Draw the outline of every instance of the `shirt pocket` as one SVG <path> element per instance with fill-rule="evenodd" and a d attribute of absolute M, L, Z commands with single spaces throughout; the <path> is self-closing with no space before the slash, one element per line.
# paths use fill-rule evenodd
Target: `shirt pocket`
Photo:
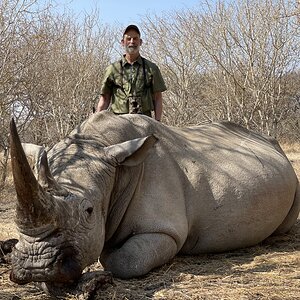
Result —
<path fill-rule="evenodd" d="M 149 69 L 148 71 L 146 67 L 145 74 L 145 78 L 146 76 L 145 82 L 146 88 L 152 87 L 151 86 L 153 81 L 153 77 L 152 73 L 149 72 Z"/>
<path fill-rule="evenodd" d="M 121 75 L 119 74 L 115 74 L 113 80 L 114 85 L 118 87 L 123 88 L 123 79 Z"/>

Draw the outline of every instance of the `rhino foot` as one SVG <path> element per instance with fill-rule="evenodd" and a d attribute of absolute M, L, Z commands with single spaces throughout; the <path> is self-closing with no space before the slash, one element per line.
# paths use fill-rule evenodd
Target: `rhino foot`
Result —
<path fill-rule="evenodd" d="M 81 300 L 90 300 L 95 299 L 96 294 L 98 290 L 102 290 L 106 289 L 109 285 L 113 285 L 113 278 L 111 272 L 103 271 L 95 271 L 89 272 L 84 273 L 77 283 L 67 286 L 63 284 L 55 283 L 56 284 L 43 282 L 39 283 L 36 283 L 36 286 L 42 290 L 46 295 L 53 297 L 63 297 L 69 294 L 76 294 L 76 299 Z"/>
<path fill-rule="evenodd" d="M 83 293 L 79 296 L 79 300 L 89 300 L 94 299 L 96 294 L 98 290 L 107 288 L 107 285 L 113 285 L 113 279 L 112 274 L 111 272 L 103 271 L 95 271 L 93 272 L 88 272 L 84 274 L 80 280 L 79 285 L 79 287 L 82 292 Z"/>

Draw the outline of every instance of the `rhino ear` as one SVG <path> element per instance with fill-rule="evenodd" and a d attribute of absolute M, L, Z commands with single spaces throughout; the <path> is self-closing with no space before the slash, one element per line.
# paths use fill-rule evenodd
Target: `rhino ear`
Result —
<path fill-rule="evenodd" d="M 138 138 L 121 143 L 106 147 L 104 149 L 106 156 L 113 158 L 116 162 L 117 165 L 135 166 L 143 162 L 148 154 L 150 149 L 154 146 L 158 139 L 153 135 L 142 138 Z"/>

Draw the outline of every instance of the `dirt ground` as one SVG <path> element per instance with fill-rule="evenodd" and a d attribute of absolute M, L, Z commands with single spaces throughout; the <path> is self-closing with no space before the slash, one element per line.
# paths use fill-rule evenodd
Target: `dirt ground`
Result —
<path fill-rule="evenodd" d="M 87 290 L 79 286 L 69 290 L 62 296 L 56 296 L 57 299 L 75 300 L 92 299 L 157 299 L 161 300 L 198 299 L 216 300 L 235 299 L 245 300 L 268 299 L 276 300 L 285 299 L 300 299 L 300 218 L 297 223 L 289 233 L 281 236 L 271 237 L 259 245 L 245 249 L 219 254 L 210 254 L 198 256 L 177 257 L 162 267 L 151 272 L 143 278 L 128 280 L 122 280 L 114 278 L 112 282 L 105 283 L 93 289 L 93 293 L 87 293 Z M 22 299 L 39 300 L 54 299 L 45 294 L 36 284 L 29 284 L 22 286 L 15 284 L 9 280 L 10 265 L 0 261 L 0 300 L 13 300 Z M 12 238 L 17 238 L 16 228 L 13 222 L 14 215 L 15 195 L 12 185 L 8 185 L 6 189 L 0 192 L 0 241 Z M 300 145 L 283 146 L 300 179 Z M 96 263 L 88 269 L 86 274 L 97 274 L 95 270 L 101 270 L 101 265 Z"/>

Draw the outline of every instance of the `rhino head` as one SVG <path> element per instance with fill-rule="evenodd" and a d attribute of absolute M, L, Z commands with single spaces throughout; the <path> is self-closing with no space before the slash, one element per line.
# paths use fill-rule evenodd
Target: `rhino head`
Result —
<path fill-rule="evenodd" d="M 103 154 L 103 161 L 99 163 L 98 171 L 101 176 L 105 176 L 105 187 L 99 186 L 95 192 L 91 191 L 68 189 L 58 184 L 50 170 L 46 150 L 40 160 L 37 178 L 32 171 L 21 144 L 14 121 L 12 119 L 10 136 L 12 167 L 15 186 L 17 195 L 16 216 L 16 222 L 19 233 L 19 240 L 12 254 L 12 270 L 9 279 L 19 284 L 25 284 L 32 281 L 39 282 L 44 282 L 49 285 L 70 284 L 76 281 L 81 275 L 84 268 L 97 260 L 102 252 L 105 239 L 105 226 L 110 199 L 115 183 L 115 171 L 118 165 L 124 164 L 131 166 L 141 163 L 145 158 L 149 149 L 153 146 L 157 139 L 152 136 L 101 148 L 99 152 Z"/>

